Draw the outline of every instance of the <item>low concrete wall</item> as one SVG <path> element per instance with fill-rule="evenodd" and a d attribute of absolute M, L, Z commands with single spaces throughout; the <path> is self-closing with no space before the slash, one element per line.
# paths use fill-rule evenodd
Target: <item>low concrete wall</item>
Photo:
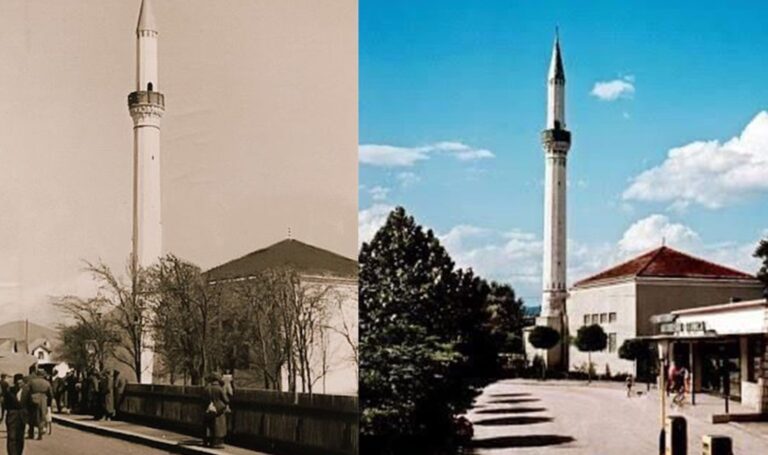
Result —
<path fill-rule="evenodd" d="M 227 442 L 244 447 L 276 453 L 301 454 L 356 455 L 358 451 L 359 415 L 357 398 L 349 396 L 295 394 L 282 392 L 238 389 L 231 405 L 230 426 Z M 203 437 L 203 414 L 207 405 L 203 387 L 131 384 L 127 387 L 125 399 L 120 409 L 121 418 L 154 426 L 166 428 L 196 437 Z"/>

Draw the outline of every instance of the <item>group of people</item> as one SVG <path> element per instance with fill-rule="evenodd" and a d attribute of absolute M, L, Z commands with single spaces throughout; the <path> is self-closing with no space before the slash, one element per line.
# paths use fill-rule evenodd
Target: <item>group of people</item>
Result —
<path fill-rule="evenodd" d="M 84 374 L 71 370 L 61 377 L 55 369 L 50 375 L 43 370 L 33 369 L 28 376 L 16 374 L 11 378 L 6 374 L 0 374 L 0 423 L 5 421 L 7 432 L 7 455 L 22 455 L 24 446 L 25 428 L 28 428 L 28 438 L 42 440 L 44 433 L 51 433 L 52 409 L 55 403 L 58 412 L 75 412 L 93 415 L 95 419 L 113 419 L 121 405 L 124 397 L 127 381 L 115 370 L 106 369 L 102 371 L 93 369 Z"/>
<path fill-rule="evenodd" d="M 0 375 L 0 421 L 5 421 L 7 432 L 7 455 L 22 455 L 24 447 L 25 430 L 28 426 L 28 437 L 33 440 L 37 431 L 37 439 L 42 440 L 44 432 L 50 432 L 50 415 L 53 398 L 53 392 L 51 384 L 42 370 L 35 370 L 25 377 L 22 373 L 14 375 L 11 382 L 6 374 Z"/>

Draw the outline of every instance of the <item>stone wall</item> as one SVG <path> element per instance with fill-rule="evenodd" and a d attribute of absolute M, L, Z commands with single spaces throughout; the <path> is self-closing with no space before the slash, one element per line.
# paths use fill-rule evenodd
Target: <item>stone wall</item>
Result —
<path fill-rule="evenodd" d="M 279 454 L 336 455 L 356 455 L 358 451 L 359 413 L 357 397 L 329 395 L 313 395 L 242 389 L 237 390 L 231 406 L 232 410 L 228 443 L 256 450 Z M 120 410 L 121 418 L 151 426 L 169 429 L 198 438 L 203 435 L 203 415 L 207 404 L 202 387 L 188 386 L 150 385 L 130 384 L 127 389 L 125 400 Z"/>

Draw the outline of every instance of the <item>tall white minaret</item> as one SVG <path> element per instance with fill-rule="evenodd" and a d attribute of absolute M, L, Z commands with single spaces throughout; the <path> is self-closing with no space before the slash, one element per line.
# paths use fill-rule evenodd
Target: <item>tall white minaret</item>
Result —
<path fill-rule="evenodd" d="M 133 204 L 132 249 L 131 259 L 133 267 L 148 267 L 157 261 L 162 253 L 160 123 L 165 107 L 163 94 L 159 92 L 158 75 L 158 34 L 151 0 L 142 0 L 137 27 L 136 90 L 128 95 L 129 109 L 134 125 L 133 174 Z M 139 379 L 141 383 L 151 383 L 153 379 L 154 356 L 152 337 L 147 333 L 143 341 L 142 358 L 142 371 Z"/>
<path fill-rule="evenodd" d="M 132 259 L 134 266 L 146 267 L 154 263 L 162 254 L 161 182 L 160 129 L 160 121 L 164 111 L 164 95 L 159 92 L 158 73 L 158 34 L 151 0 L 142 0 L 137 29 L 136 88 L 128 97 L 130 113 L 134 123 L 133 190 L 133 212 Z"/>
<path fill-rule="evenodd" d="M 571 133 L 566 129 L 565 112 L 565 78 L 558 34 L 556 34 L 547 82 L 547 112 L 546 129 L 541 133 L 545 159 L 545 190 L 544 209 L 542 301 L 540 319 L 536 325 L 545 325 L 555 328 L 565 337 L 565 331 L 566 269 L 566 159 L 571 143 Z M 560 348 L 553 348 L 548 354 L 548 364 L 552 367 L 561 366 L 565 360 L 567 343 L 561 341 Z"/>

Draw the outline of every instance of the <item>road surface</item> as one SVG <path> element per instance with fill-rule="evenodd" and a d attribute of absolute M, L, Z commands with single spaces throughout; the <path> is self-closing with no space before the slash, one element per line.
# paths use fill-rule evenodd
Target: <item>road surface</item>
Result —
<path fill-rule="evenodd" d="M 100 436 L 74 429 L 54 424 L 53 435 L 46 435 L 42 441 L 26 439 L 24 455 L 102 455 L 106 454 L 113 455 L 164 455 L 168 452 L 111 438 Z M 6 434 L 4 421 L 0 430 L 0 453 L 5 453 L 6 447 Z"/>
<path fill-rule="evenodd" d="M 474 423 L 475 435 L 472 447 L 465 452 L 473 455 L 532 454 L 594 455 L 599 454 L 644 455 L 658 453 L 660 409 L 657 391 L 627 399 L 623 384 L 609 383 L 594 383 L 588 386 L 584 383 L 559 381 L 536 381 L 504 380 L 487 386 L 467 416 Z M 741 424 L 711 424 L 708 417 L 714 412 L 722 412 L 720 400 L 699 395 L 695 409 L 689 406 L 683 412 L 688 415 L 688 453 L 701 453 L 701 439 L 704 434 L 724 434 L 732 437 L 736 454 L 768 454 L 768 428 Z"/>

